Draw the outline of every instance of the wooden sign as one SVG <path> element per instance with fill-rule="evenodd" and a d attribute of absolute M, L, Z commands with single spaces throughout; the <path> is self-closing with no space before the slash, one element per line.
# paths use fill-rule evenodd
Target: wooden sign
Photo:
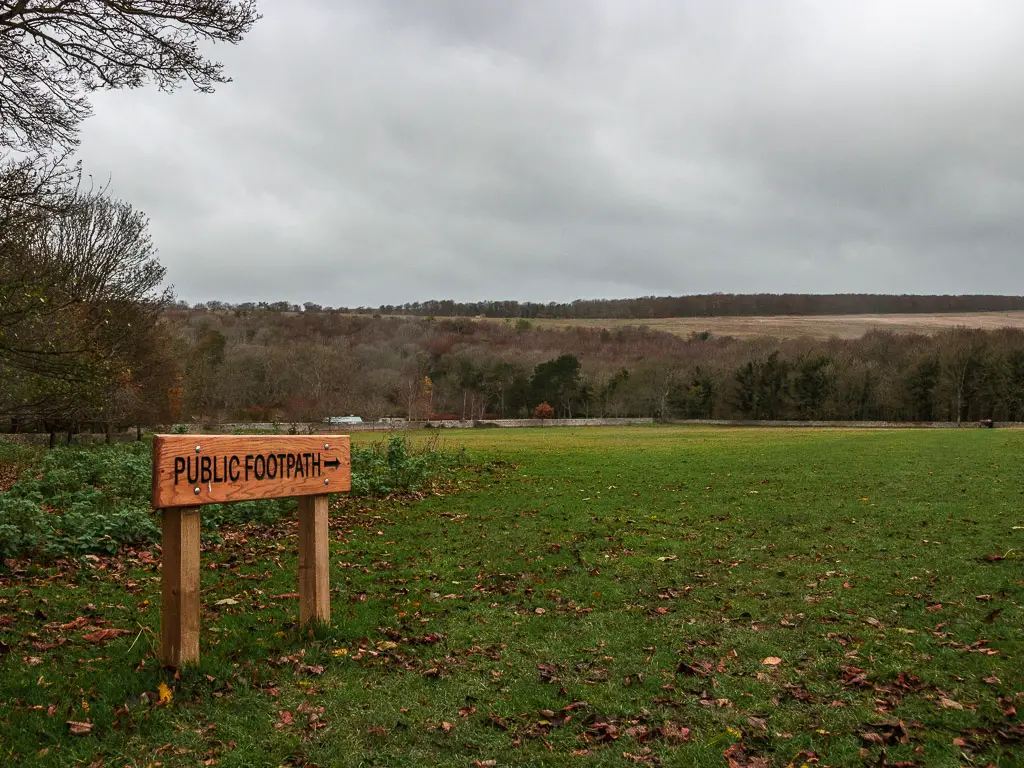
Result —
<path fill-rule="evenodd" d="M 161 655 L 164 665 L 178 667 L 199 662 L 200 592 L 200 511 L 203 504 L 298 496 L 298 584 L 300 625 L 330 622 L 328 493 L 349 491 L 351 477 L 349 436 L 281 436 L 155 435 L 153 447 L 152 497 L 154 509 L 162 509 L 162 570 Z"/>
<path fill-rule="evenodd" d="M 349 436 L 294 436 L 156 435 L 153 442 L 153 476 L 152 503 L 155 508 L 162 508 L 340 492 L 350 490 Z"/>

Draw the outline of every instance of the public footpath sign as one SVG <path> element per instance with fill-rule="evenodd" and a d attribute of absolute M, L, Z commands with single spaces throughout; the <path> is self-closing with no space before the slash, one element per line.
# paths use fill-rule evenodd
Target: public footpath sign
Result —
<path fill-rule="evenodd" d="M 295 496 L 298 500 L 299 624 L 329 623 L 328 494 L 350 490 L 350 437 L 338 435 L 310 436 L 155 435 L 153 445 L 152 505 L 162 512 L 162 593 L 161 654 L 164 665 L 178 667 L 199 662 L 200 506 L 208 504 Z"/>

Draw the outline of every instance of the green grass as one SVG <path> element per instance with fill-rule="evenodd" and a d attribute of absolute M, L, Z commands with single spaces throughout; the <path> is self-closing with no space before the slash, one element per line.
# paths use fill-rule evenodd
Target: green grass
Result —
<path fill-rule="evenodd" d="M 159 622 L 159 570 L 147 550 L 56 567 L 20 562 L 0 582 L 0 763 L 22 765 L 216 765 L 224 766 L 727 765 L 727 750 L 736 765 L 1020 765 L 1024 731 L 1014 710 L 1024 705 L 1023 433 L 997 430 L 899 431 L 725 430 L 656 428 L 500 430 L 444 434 L 445 443 L 466 445 L 476 465 L 450 494 L 378 503 L 353 498 L 337 504 L 332 523 L 332 626 L 313 635 L 298 630 L 294 522 L 221 529 L 225 540 L 203 551 L 201 665 L 176 675 L 160 668 L 153 654 Z M 103 627 L 129 631 L 103 644 L 84 639 Z M 91 723 L 89 734 L 72 735 L 66 721 Z M 174 698 L 159 704 L 161 682 Z"/>

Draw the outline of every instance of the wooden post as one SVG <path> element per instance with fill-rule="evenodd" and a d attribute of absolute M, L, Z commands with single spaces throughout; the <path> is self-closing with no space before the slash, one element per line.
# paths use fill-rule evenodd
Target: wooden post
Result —
<path fill-rule="evenodd" d="M 299 573 L 300 625 L 304 626 L 311 623 L 326 624 L 330 622 L 328 496 L 324 494 L 298 497 L 299 508 L 298 549 Z"/>
<path fill-rule="evenodd" d="M 177 507 L 163 509 L 162 536 L 162 664 L 176 668 L 199 662 L 200 592 L 200 518 L 199 507 Z"/>

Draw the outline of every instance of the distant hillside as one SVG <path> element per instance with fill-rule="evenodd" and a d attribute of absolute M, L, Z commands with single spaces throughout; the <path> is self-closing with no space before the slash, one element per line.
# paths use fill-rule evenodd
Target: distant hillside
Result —
<path fill-rule="evenodd" d="M 589 319 L 618 319 L 641 320 L 683 317 L 859 315 L 864 314 L 936 314 L 1024 310 L 1024 296 L 962 295 L 954 296 L 862 294 L 709 294 L 688 296 L 644 297 L 629 299 L 582 299 L 567 303 L 543 303 L 508 301 L 457 302 L 449 300 L 436 300 L 370 308 L 362 307 L 356 311 L 386 314 L 444 317 L 477 316 L 502 318 Z"/>

